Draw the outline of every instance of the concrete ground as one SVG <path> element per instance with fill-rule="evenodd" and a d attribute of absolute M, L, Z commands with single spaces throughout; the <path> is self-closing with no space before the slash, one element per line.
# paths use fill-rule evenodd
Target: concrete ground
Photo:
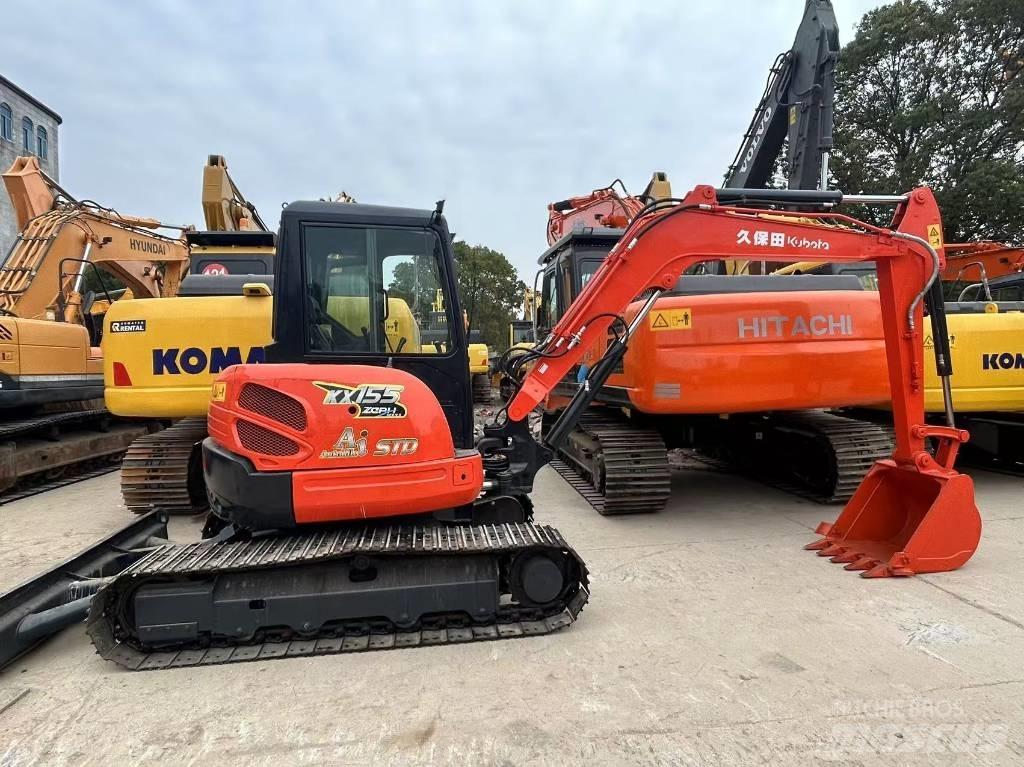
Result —
<path fill-rule="evenodd" d="M 801 549 L 819 520 L 838 513 L 732 476 L 700 471 L 680 472 L 670 507 L 656 516 L 602 519 L 549 469 L 537 478 L 538 519 L 558 526 L 590 565 L 593 596 L 577 624 L 558 635 L 510 641 L 141 673 L 127 672 L 96 657 L 81 626 L 68 630 L 0 674 L 0 765 L 266 764 L 681 765 L 736 764 L 1019 764 L 1024 762 L 1024 510 L 1020 501 L 1024 480 L 982 472 L 976 476 L 985 529 L 982 547 L 966 568 L 950 574 L 866 581 Z M 0 587 L 5 588 L 126 521 L 114 474 L 0 507 Z M 198 523 L 179 519 L 173 533 L 179 540 L 197 535 Z"/>

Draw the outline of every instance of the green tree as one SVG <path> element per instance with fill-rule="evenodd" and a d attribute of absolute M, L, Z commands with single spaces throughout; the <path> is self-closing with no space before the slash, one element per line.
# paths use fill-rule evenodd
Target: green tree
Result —
<path fill-rule="evenodd" d="M 852 41 L 842 49 L 837 79 L 835 149 L 832 170 L 837 187 L 848 193 L 905 191 L 921 183 L 934 187 L 942 210 L 946 241 L 981 239 L 1024 241 L 1024 3 L 1019 0 L 901 0 L 866 13 Z M 863 212 L 884 219 L 885 214 Z"/>
<path fill-rule="evenodd" d="M 453 244 L 460 301 L 467 314 L 470 328 L 480 331 L 485 341 L 493 350 L 502 351 L 508 346 L 508 326 L 522 300 L 525 284 L 518 278 L 516 270 L 502 253 L 480 245 L 469 245 L 461 240 Z"/>

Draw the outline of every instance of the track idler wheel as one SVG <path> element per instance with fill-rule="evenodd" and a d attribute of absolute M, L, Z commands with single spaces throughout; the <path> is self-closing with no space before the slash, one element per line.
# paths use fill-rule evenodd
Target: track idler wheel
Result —
<path fill-rule="evenodd" d="M 541 607 L 553 603 L 563 595 L 567 587 L 574 582 L 574 563 L 563 555 L 552 552 L 529 552 L 519 556 L 513 563 L 511 571 L 511 592 L 514 600 L 521 605 Z"/>

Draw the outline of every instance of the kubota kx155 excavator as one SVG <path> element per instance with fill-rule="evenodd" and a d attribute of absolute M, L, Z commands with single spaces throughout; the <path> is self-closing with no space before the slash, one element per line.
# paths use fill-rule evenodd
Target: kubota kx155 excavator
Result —
<path fill-rule="evenodd" d="M 209 438 L 203 443 L 204 470 L 222 540 L 159 548 L 104 584 L 92 598 L 87 629 L 101 655 L 133 670 L 543 634 L 571 624 L 589 597 L 586 566 L 556 530 L 533 523 L 529 495 L 535 478 L 623 354 L 630 336 L 659 296 L 694 263 L 745 256 L 797 261 L 826 250 L 834 261 L 873 259 L 878 267 L 896 429 L 896 454 L 874 467 L 835 523 L 819 528 L 825 536 L 811 547 L 873 577 L 955 569 L 971 558 L 980 537 L 980 522 L 970 478 L 957 473 L 952 463 L 967 434 L 952 427 L 926 426 L 923 413 L 922 308 L 929 302 L 939 370 L 949 373 L 942 305 L 933 288 L 943 258 L 921 235 L 940 215 L 929 189 L 896 198 L 895 229 L 877 228 L 833 212 L 795 215 L 773 210 L 770 221 L 785 239 L 780 249 L 746 243 L 743 234 L 764 221 L 764 210 L 731 204 L 745 200 L 793 203 L 792 193 L 698 187 L 677 204 L 639 215 L 547 338 L 528 354 L 535 361 L 508 406 L 473 446 L 470 386 L 449 233 L 441 212 L 326 203 L 296 203 L 284 209 L 275 267 L 274 336 L 266 364 L 233 366 L 213 384 Z M 395 273 L 403 263 L 421 275 L 415 284 L 444 288 L 452 342 L 447 356 L 398 353 L 384 331 L 391 299 L 400 299 Z M 532 436 L 526 418 L 580 360 L 584 350 L 605 338 L 611 329 L 615 338 L 542 443 Z M 803 204 L 835 205 L 843 200 L 840 193 L 800 193 Z M 647 293 L 644 305 L 628 325 L 621 313 L 635 296 Z M 927 438 L 940 445 L 934 457 L 924 448 Z M 344 314 L 328 311 L 334 303 L 348 306 Z"/>

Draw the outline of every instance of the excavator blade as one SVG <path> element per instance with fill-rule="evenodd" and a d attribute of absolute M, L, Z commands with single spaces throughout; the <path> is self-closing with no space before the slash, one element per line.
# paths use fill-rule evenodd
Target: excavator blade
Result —
<path fill-rule="evenodd" d="M 816 532 L 824 537 L 804 547 L 867 578 L 901 576 L 954 570 L 966 563 L 977 549 L 981 532 L 981 519 L 974 501 L 973 482 L 969 476 L 950 471 L 937 471 L 897 465 L 893 460 L 883 460 L 876 463 L 834 523 L 821 522 Z"/>

